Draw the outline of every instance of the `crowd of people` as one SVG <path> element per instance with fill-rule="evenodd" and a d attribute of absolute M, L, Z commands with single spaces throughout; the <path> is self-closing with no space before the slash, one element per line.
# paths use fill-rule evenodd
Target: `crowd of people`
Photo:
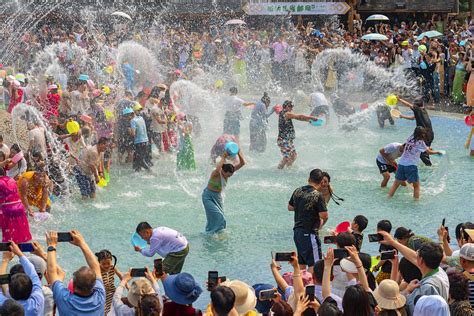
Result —
<path fill-rule="evenodd" d="M 420 183 L 417 166 L 419 160 L 431 166 L 429 155 L 442 153 L 431 148 L 434 132 L 425 106 L 439 104 L 442 95 L 460 105 L 474 106 L 473 43 L 474 22 L 442 24 L 435 15 L 431 21 L 419 26 L 416 22 L 397 25 L 378 24 L 366 30 L 358 17 L 353 35 L 340 25 L 328 23 L 318 28 L 299 19 L 294 24 L 288 19 L 277 28 L 274 23 L 263 29 L 211 27 L 207 32 L 188 32 L 180 28 L 162 30 L 157 41 L 155 31 L 103 33 L 97 29 L 88 30 L 76 24 L 69 27 L 44 25 L 39 31 L 28 31 L 13 48 L 18 56 L 17 62 L 0 67 L 5 109 L 27 123 L 27 148 L 15 143 L 5 144 L 0 134 L 0 205 L 2 212 L 3 258 L 1 268 L 0 315 L 258 315 L 454 315 L 472 315 L 474 306 L 474 223 L 459 223 L 454 231 L 459 250 L 452 250 L 445 222 L 438 228 L 439 241 L 416 235 L 408 228 L 398 226 L 392 238 L 392 223 L 382 219 L 368 241 L 380 243 L 380 254 L 373 258 L 362 250 L 368 219 L 360 214 L 343 229 L 335 231 L 323 241 L 330 244 L 324 256 L 320 234 L 330 215 L 326 206 L 341 199 L 333 193 L 328 172 L 312 169 L 306 185 L 293 191 L 286 208 L 294 214 L 293 238 L 297 252 L 276 254 L 270 265 L 275 284 L 257 283 L 251 286 L 240 280 L 227 280 L 209 271 L 207 287 L 210 293 L 209 304 L 203 311 L 192 305 L 203 295 L 203 288 L 186 269 L 186 258 L 191 249 L 186 237 L 177 230 L 163 226 L 155 228 L 146 222 L 138 223 L 136 233 L 148 246 L 135 245 L 134 250 L 146 257 L 160 256 L 153 268 L 135 269 L 122 273 L 115 265 L 117 259 L 107 248 L 94 253 L 80 232 L 47 232 L 46 237 L 47 249 L 32 239 L 28 218 L 46 219 L 55 200 L 75 192 L 68 184 L 74 182 L 83 199 L 95 199 L 96 187 L 108 185 L 110 169 L 116 162 L 130 166 L 136 172 L 150 172 L 158 157 L 176 155 L 176 170 L 191 171 L 197 168 L 192 137 L 200 137 L 200 117 L 186 111 L 182 95 L 171 93 L 174 83 L 207 75 L 214 70 L 235 75 L 230 84 L 217 79 L 210 88 L 223 105 L 223 129 L 211 150 L 211 159 L 216 165 L 201 196 L 207 220 L 205 231 L 209 234 L 221 233 L 226 227 L 222 194 L 230 177 L 247 164 L 239 141 L 243 107 L 251 107 L 249 151 L 260 153 L 266 151 L 268 119 L 272 114 L 278 115 L 278 137 L 276 141 L 282 156 L 278 169 L 291 167 L 297 158 L 294 121 L 324 124 L 331 119 L 329 109 L 332 105 L 337 116 L 346 116 L 355 112 L 348 103 L 333 94 L 344 82 L 332 65 L 327 65 L 327 73 L 319 90 L 312 92 L 307 113 L 295 113 L 293 100 L 273 106 L 267 92 L 256 102 L 238 97 L 239 92 L 256 89 L 249 84 L 258 80 L 291 89 L 310 78 L 312 65 L 317 55 L 330 48 L 345 48 L 364 55 L 382 68 L 403 68 L 408 78 L 421 78 L 422 95 L 413 101 L 398 96 L 398 101 L 413 110 L 413 116 L 400 115 L 403 119 L 416 120 L 415 132 L 403 143 L 392 143 L 380 149 L 376 162 L 383 179 L 381 186 L 386 187 L 393 172 L 395 180 L 388 194 L 391 198 L 400 185 L 412 184 L 415 199 L 420 198 Z M 160 63 L 169 70 L 160 82 L 147 82 L 130 61 L 122 59 L 119 65 L 112 56 L 122 41 L 130 37 L 159 53 Z M 71 49 L 55 51 L 58 63 L 65 71 L 33 79 L 27 68 L 38 51 L 52 43 L 62 43 Z M 64 283 L 66 274 L 59 264 L 56 254 L 67 241 L 81 250 L 87 264 L 75 271 L 69 284 Z M 78 46 L 92 57 L 108 52 L 94 72 L 86 73 L 75 66 L 73 52 Z M 386 34 L 388 41 L 363 41 L 360 36 L 372 32 Z M 281 275 L 279 262 L 286 261 L 293 267 L 294 272 Z M 438 37 L 418 36 L 423 32 L 436 29 L 445 35 Z M 21 263 L 7 268 L 15 255 Z M 228 143 L 238 146 L 234 152 L 227 149 Z M 474 152 L 474 139 L 470 139 L 472 156 Z M 116 82 L 115 73 L 124 75 Z M 271 85 L 258 87 L 266 91 Z"/>

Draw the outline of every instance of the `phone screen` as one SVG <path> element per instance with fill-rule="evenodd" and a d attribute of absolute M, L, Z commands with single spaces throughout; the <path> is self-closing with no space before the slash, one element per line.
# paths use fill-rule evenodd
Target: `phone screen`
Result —
<path fill-rule="evenodd" d="M 349 254 L 347 249 L 334 249 L 334 257 L 338 259 L 340 259 L 344 258 L 349 257 Z"/>
<path fill-rule="evenodd" d="M 210 291 L 214 289 L 217 285 L 218 279 L 218 271 L 208 271 L 208 290 Z"/>
<path fill-rule="evenodd" d="M 33 243 L 22 243 L 18 244 L 19 247 L 22 252 L 34 252 L 34 248 L 32 244 Z"/>
<path fill-rule="evenodd" d="M 312 301 L 315 299 L 315 286 L 313 285 L 308 285 L 307 287 L 306 285 L 305 292 L 306 296 L 308 296 L 309 300 Z"/>
<path fill-rule="evenodd" d="M 324 244 L 335 244 L 336 242 L 336 238 L 338 237 L 334 236 L 325 236 L 324 239 Z"/>
<path fill-rule="evenodd" d="M 377 242 L 383 240 L 383 235 L 379 234 L 369 234 L 368 236 L 369 242 Z"/>
<path fill-rule="evenodd" d="M 0 251 L 10 251 L 10 247 L 11 243 L 9 242 L 3 242 L 1 243 L 0 244 Z"/>
<path fill-rule="evenodd" d="M 164 261 L 160 258 L 161 259 L 155 259 L 154 262 L 154 267 L 156 271 L 156 272 L 158 275 L 162 275 L 163 273 L 163 265 L 162 261 Z"/>
<path fill-rule="evenodd" d="M 279 252 L 275 253 L 275 261 L 284 261 L 288 262 L 291 261 L 292 253 L 290 252 Z"/>
<path fill-rule="evenodd" d="M 58 242 L 71 242 L 73 240 L 72 236 L 70 232 L 59 232 L 57 233 L 58 237 Z"/>
<path fill-rule="evenodd" d="M 10 279 L 10 274 L 2 274 L 4 275 L 0 275 L 0 285 L 7 284 L 9 283 Z"/>
<path fill-rule="evenodd" d="M 270 290 L 263 290 L 259 292 L 259 298 L 261 301 L 274 299 L 276 296 L 276 290 L 272 289 L 268 289 Z"/>
<path fill-rule="evenodd" d="M 388 260 L 393 259 L 395 255 L 395 251 L 386 251 L 379 253 L 381 254 L 380 259 L 383 260 Z"/>
<path fill-rule="evenodd" d="M 443 218 L 442 223 L 443 228 L 445 226 L 445 222 L 446 218 Z"/>
<path fill-rule="evenodd" d="M 146 269 L 144 268 L 132 268 L 131 271 L 131 276 L 134 277 L 145 277 L 145 273 Z"/>

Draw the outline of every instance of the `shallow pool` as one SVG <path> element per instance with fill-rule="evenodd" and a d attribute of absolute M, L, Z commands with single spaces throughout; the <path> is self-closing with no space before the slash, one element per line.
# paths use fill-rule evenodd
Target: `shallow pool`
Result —
<path fill-rule="evenodd" d="M 463 147 L 469 131 L 462 120 L 432 115 L 435 137 L 433 148 L 446 150 L 448 155 L 433 158 L 434 164 L 431 168 L 420 166 L 422 189 L 421 201 L 413 202 L 411 190 L 401 188 L 391 201 L 386 198 L 387 189 L 379 188 L 381 178 L 375 163 L 375 158 L 380 147 L 395 141 L 404 142 L 414 129 L 414 121 L 398 120 L 395 126 L 380 130 L 374 115 L 367 125 L 349 133 L 336 128 L 314 127 L 302 122 L 295 122 L 297 135 L 296 146 L 299 156 L 295 166 L 291 169 L 282 171 L 276 169 L 280 156 L 276 143 L 276 116 L 271 117 L 267 151 L 264 155 L 246 154 L 249 163 L 230 180 L 225 199 L 225 209 L 228 227 L 226 232 L 217 239 L 203 235 L 205 215 L 201 202 L 200 195 L 211 169 L 207 159 L 211 144 L 219 134 L 210 137 L 205 135 L 195 143 L 199 168 L 196 173 L 176 174 L 172 157 L 157 159 L 154 169 L 156 175 L 134 174 L 129 167 L 114 166 L 109 186 L 98 193 L 97 201 L 83 203 L 77 198 L 69 206 L 55 205 L 53 209 L 54 219 L 45 223 L 31 225 L 35 237 L 44 240 L 44 232 L 48 229 L 68 230 L 79 229 L 85 236 L 94 252 L 106 248 L 118 257 L 118 267 L 123 271 L 131 267 L 152 266 L 152 260 L 134 252 L 130 242 L 130 237 L 138 222 L 146 220 L 154 226 L 168 226 L 183 232 L 190 242 L 190 251 L 184 270 L 194 275 L 203 286 L 209 270 L 215 270 L 231 279 L 238 278 L 249 283 L 273 282 L 269 267 L 272 250 L 282 251 L 295 249 L 292 238 L 293 214 L 287 211 L 287 202 L 295 188 L 306 184 L 310 169 L 320 168 L 330 173 L 336 194 L 345 199 L 340 206 L 330 202 L 328 228 L 335 227 L 339 222 L 352 219 L 355 215 L 364 214 L 370 220 L 365 234 L 373 232 L 379 219 L 390 219 L 395 227 L 406 226 L 418 234 L 434 237 L 444 216 L 452 233 L 457 223 L 474 218 L 474 192 L 471 179 L 474 174 L 474 162 Z M 60 244 L 58 248 L 59 263 L 70 273 L 85 262 L 78 248 L 68 244 Z M 244 150 L 248 149 L 248 119 L 242 122 L 242 142 Z M 373 253 L 377 252 L 377 244 L 369 244 L 365 237 L 362 251 Z M 205 291 L 197 304 L 203 309 L 210 296 Z"/>

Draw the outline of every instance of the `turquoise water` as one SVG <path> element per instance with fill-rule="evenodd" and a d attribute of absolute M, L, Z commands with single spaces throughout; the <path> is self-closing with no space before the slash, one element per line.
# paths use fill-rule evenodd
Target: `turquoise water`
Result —
<path fill-rule="evenodd" d="M 41 224 L 32 223 L 32 231 L 35 237 L 43 241 L 46 229 L 69 230 L 80 229 L 94 252 L 106 248 L 118 257 L 118 267 L 123 271 L 131 267 L 152 266 L 152 260 L 134 252 L 129 240 L 138 222 L 145 220 L 154 226 L 168 226 L 180 231 L 190 240 L 190 252 L 183 270 L 194 275 L 204 288 L 208 270 L 215 270 L 231 279 L 240 279 L 249 283 L 272 282 L 272 276 L 269 268 L 271 251 L 285 251 L 294 249 L 292 237 L 293 214 L 287 211 L 287 202 L 295 188 L 306 184 L 310 169 L 320 168 L 330 173 L 335 193 L 346 200 L 339 206 L 330 202 L 328 228 L 334 228 L 340 221 L 351 220 L 355 215 L 364 214 L 370 221 L 364 234 L 373 233 L 379 219 L 390 219 L 395 227 L 406 226 L 418 234 L 434 237 L 444 216 L 452 232 L 457 223 L 473 218 L 474 192 L 470 178 L 474 173 L 474 162 L 463 147 L 469 131 L 461 120 L 437 116 L 432 117 L 435 134 L 433 148 L 447 150 L 447 156 L 433 157 L 434 165 L 431 169 L 420 165 L 422 189 L 421 201 L 413 202 L 411 190 L 401 188 L 391 201 L 386 198 L 387 189 L 378 187 L 381 179 L 374 161 L 379 148 L 393 141 L 403 142 L 413 131 L 414 121 L 398 120 L 395 126 L 379 130 L 375 117 L 357 131 L 345 132 L 333 127 L 314 127 L 302 122 L 295 122 L 297 135 L 296 146 L 299 156 L 295 166 L 288 170 L 280 171 L 276 169 L 280 156 L 276 143 L 277 120 L 275 116 L 270 118 L 267 152 L 262 155 L 246 153 L 248 164 L 230 179 L 225 198 L 225 210 L 228 224 L 226 232 L 217 239 L 203 235 L 205 216 L 199 195 L 212 168 L 207 161 L 211 144 L 219 134 L 210 137 L 206 134 L 195 142 L 199 172 L 178 174 L 174 171 L 175 162 L 171 156 L 156 160 L 154 171 L 156 175 L 135 174 L 127 167 L 114 165 L 109 186 L 99 192 L 96 200 L 92 202 L 73 201 L 68 205 L 54 205 L 52 220 Z M 70 244 L 61 244 L 58 248 L 58 262 L 70 274 L 85 262 L 80 251 Z M 242 148 L 248 150 L 248 118 L 242 122 Z M 373 253 L 377 252 L 377 244 L 369 244 L 365 238 L 362 251 Z M 204 292 L 197 305 L 202 308 L 207 304 L 209 296 Z M 282 270 L 289 269 L 285 263 Z"/>

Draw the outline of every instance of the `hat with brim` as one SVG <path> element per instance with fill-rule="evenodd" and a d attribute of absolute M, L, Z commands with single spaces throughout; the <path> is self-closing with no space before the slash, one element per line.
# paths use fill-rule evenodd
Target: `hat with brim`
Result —
<path fill-rule="evenodd" d="M 35 255 L 31 255 L 28 259 L 33 265 L 35 269 L 36 273 L 42 277 L 45 273 L 47 268 L 47 264 L 45 260 L 44 259 L 40 257 Z"/>
<path fill-rule="evenodd" d="M 347 259 L 346 260 L 345 258 L 340 261 L 340 265 L 341 269 L 348 273 L 352 273 L 354 274 L 358 273 L 357 269 L 355 264 Z"/>
<path fill-rule="evenodd" d="M 234 280 L 232 281 L 227 281 L 222 283 L 221 285 L 231 288 L 235 295 L 235 305 L 234 305 L 236 309 L 239 314 L 244 314 L 254 309 L 256 305 L 257 301 L 254 289 L 245 283 L 239 280 Z"/>
<path fill-rule="evenodd" d="M 139 304 L 140 299 L 143 295 L 155 293 L 155 292 L 149 281 L 145 278 L 139 278 L 132 281 L 134 282 L 131 283 L 127 297 L 129 303 L 135 307 L 138 307 L 138 302 Z"/>
<path fill-rule="evenodd" d="M 378 306 L 386 310 L 394 310 L 400 308 L 404 306 L 406 302 L 406 298 L 402 295 L 400 293 L 398 284 L 395 281 L 388 279 L 382 281 L 373 293 L 374 296 L 378 304 Z"/>
<path fill-rule="evenodd" d="M 473 241 L 474 239 L 474 229 L 464 229 L 464 232 L 469 235 L 469 236 Z"/>
<path fill-rule="evenodd" d="M 163 286 L 166 294 L 172 301 L 178 304 L 185 305 L 191 304 L 197 300 L 202 292 L 201 287 L 197 284 L 192 275 L 188 273 L 183 272 L 178 274 L 173 275 L 169 275 L 163 282 Z"/>

